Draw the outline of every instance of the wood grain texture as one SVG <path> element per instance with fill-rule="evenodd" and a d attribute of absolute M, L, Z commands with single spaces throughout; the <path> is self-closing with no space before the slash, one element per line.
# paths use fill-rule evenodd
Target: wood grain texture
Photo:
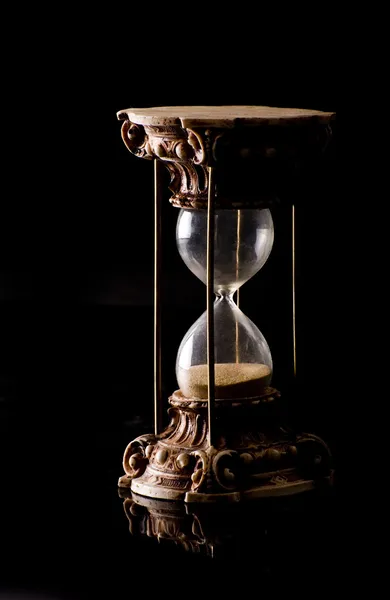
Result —
<path fill-rule="evenodd" d="M 158 126 L 169 126 L 178 125 L 184 128 L 194 127 L 233 128 L 238 125 L 243 126 L 282 125 L 307 122 L 311 121 L 320 124 L 327 124 L 335 117 L 335 113 L 295 108 L 283 108 L 262 106 L 168 106 L 166 107 L 138 108 L 131 108 L 119 111 L 117 115 L 119 119 L 127 118 L 133 123 L 141 125 Z"/>

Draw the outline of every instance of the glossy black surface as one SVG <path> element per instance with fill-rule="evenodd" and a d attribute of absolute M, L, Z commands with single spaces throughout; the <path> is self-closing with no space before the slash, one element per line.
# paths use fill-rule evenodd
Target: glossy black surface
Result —
<path fill-rule="evenodd" d="M 16 424 L 10 404 L 2 400 L 2 416 L 8 412 L 7 434 L 2 436 L 2 458 L 7 453 L 6 477 L 2 482 L 1 544 L 2 556 L 1 589 L 8 593 L 13 589 L 50 592 L 49 597 L 78 599 L 130 597 L 137 593 L 158 594 L 160 587 L 193 591 L 203 586 L 220 593 L 228 591 L 238 582 L 245 586 L 264 586 L 268 581 L 277 586 L 318 585 L 324 578 L 328 583 L 338 569 L 338 528 L 334 494 L 323 497 L 308 496 L 296 497 L 290 502 L 276 505 L 265 502 L 229 509 L 193 509 L 200 519 L 204 535 L 213 547 L 214 559 L 203 545 L 197 553 L 183 550 L 182 545 L 166 539 L 159 541 L 135 530 L 132 536 L 116 486 L 122 448 L 134 426 L 117 427 L 103 417 L 96 429 L 96 418 L 82 424 L 66 418 L 60 423 L 49 422 L 50 408 L 41 419 L 33 418 L 26 407 L 24 422 Z M 137 431 L 144 431 L 144 423 L 137 423 Z"/>
<path fill-rule="evenodd" d="M 268 503 L 258 503 L 229 511 L 203 514 L 204 529 L 218 539 L 213 559 L 201 552 L 191 553 L 170 541 L 130 534 L 128 521 L 116 485 L 121 469 L 122 453 L 129 440 L 141 433 L 152 431 L 152 331 L 149 309 L 107 307 L 63 310 L 60 316 L 39 308 L 20 311 L 14 306 L 3 320 L 3 366 L 9 366 L 3 378 L 0 411 L 1 510 L 0 517 L 1 545 L 1 589 L 7 599 L 12 590 L 22 590 L 27 599 L 30 592 L 40 590 L 49 593 L 48 597 L 74 599 L 132 597 L 134 593 L 157 594 L 161 586 L 191 593 L 208 587 L 218 593 L 229 592 L 235 584 L 262 587 L 268 582 L 275 586 L 318 585 L 318 581 L 331 580 L 338 564 L 339 530 L 334 492 L 326 497 L 296 497 L 291 504 L 273 506 Z M 310 410 L 310 398 L 300 405 L 314 423 L 324 415 L 321 432 L 335 451 L 335 429 L 330 414 L 321 403 Z M 166 348 L 174 355 L 175 339 Z M 150 336 L 141 336 L 146 328 Z"/>

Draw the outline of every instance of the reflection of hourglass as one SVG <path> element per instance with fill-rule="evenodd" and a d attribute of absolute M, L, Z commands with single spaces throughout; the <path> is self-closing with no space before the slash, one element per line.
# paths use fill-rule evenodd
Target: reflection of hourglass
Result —
<path fill-rule="evenodd" d="M 328 548 L 334 541 L 337 529 L 335 516 L 331 499 L 325 512 L 323 502 L 316 502 L 316 495 L 308 501 L 307 497 L 302 511 L 302 504 L 290 505 L 286 511 L 286 502 L 281 501 L 273 510 L 260 511 L 258 503 L 247 504 L 243 507 L 226 505 L 192 505 L 144 497 L 123 489 L 118 492 L 123 499 L 123 508 L 127 519 L 130 534 L 138 537 L 143 536 L 145 541 L 157 541 L 163 544 L 163 549 L 169 550 L 172 545 L 191 553 L 221 559 L 234 562 L 234 567 L 243 566 L 249 573 L 248 566 L 252 563 L 256 570 L 250 570 L 257 579 L 259 572 L 269 573 L 270 569 L 276 569 L 279 574 L 287 569 L 291 572 L 295 556 L 294 569 L 300 569 L 303 563 L 310 569 L 311 574 L 323 575 L 323 563 L 328 557 Z M 295 552 L 280 552 L 271 550 L 288 547 L 294 539 Z M 313 547 L 323 550 L 322 561 L 318 552 L 313 552 Z"/>
<path fill-rule="evenodd" d="M 257 327 L 239 309 L 233 299 L 234 293 L 263 266 L 271 250 L 273 242 L 273 224 L 270 211 L 266 209 L 226 210 L 215 211 L 214 260 L 214 291 L 217 297 L 214 303 L 214 351 L 215 373 L 215 399 L 240 399 L 261 396 L 270 383 L 272 371 L 272 359 L 268 344 Z M 207 310 L 186 333 L 178 352 L 176 370 L 177 380 L 184 397 L 208 399 L 207 366 Z M 196 211 L 181 209 L 177 225 L 177 245 L 182 258 L 191 271 L 207 284 L 206 256 L 207 210 Z"/>
<path fill-rule="evenodd" d="M 268 344 L 257 327 L 234 302 L 233 296 L 266 262 L 273 245 L 273 224 L 270 209 L 276 202 L 286 205 L 293 203 L 294 194 L 289 195 L 289 186 L 296 186 L 297 169 L 311 161 L 326 146 L 333 114 L 296 109 L 278 109 L 266 107 L 161 107 L 121 111 L 117 116 L 123 120 L 122 137 L 129 150 L 137 156 L 155 160 L 155 433 L 141 436 L 132 441 L 125 450 L 123 462 L 125 474 L 118 484 L 144 496 L 190 502 L 236 501 L 267 496 L 283 496 L 309 490 L 331 481 L 330 454 L 325 443 L 315 435 L 294 432 L 282 425 L 278 391 L 271 387 L 272 359 Z M 161 425 L 161 324 L 160 301 L 161 277 L 161 164 L 167 168 L 171 176 L 172 204 L 180 208 L 176 234 L 178 250 L 186 265 L 207 286 L 207 310 L 192 326 L 184 337 L 177 354 L 176 372 L 179 389 L 169 397 L 171 421 L 165 431 Z M 295 373 L 295 292 L 293 287 L 294 369 Z"/>

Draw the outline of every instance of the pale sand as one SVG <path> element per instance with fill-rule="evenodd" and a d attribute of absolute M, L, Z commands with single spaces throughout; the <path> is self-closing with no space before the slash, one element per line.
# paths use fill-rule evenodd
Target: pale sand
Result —
<path fill-rule="evenodd" d="M 215 397 L 219 399 L 234 399 L 252 397 L 258 396 L 264 393 L 264 389 L 269 385 L 271 377 L 271 370 L 266 364 L 244 363 L 217 363 L 215 366 Z M 180 369 L 180 381 L 182 394 L 189 398 L 197 398 L 208 399 L 207 366 L 206 364 L 191 366 L 188 370 Z"/>

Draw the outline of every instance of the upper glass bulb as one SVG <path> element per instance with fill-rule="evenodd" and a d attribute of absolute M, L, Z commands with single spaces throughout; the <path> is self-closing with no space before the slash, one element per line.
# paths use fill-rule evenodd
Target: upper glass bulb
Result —
<path fill-rule="evenodd" d="M 215 294 L 229 294 L 233 293 L 262 267 L 266 261 L 272 248 L 274 236 L 273 220 L 269 209 L 245 209 L 241 210 L 227 209 L 215 210 L 214 285 Z M 177 244 L 180 255 L 187 266 L 203 283 L 207 284 L 207 210 L 195 210 L 181 209 L 178 219 L 176 233 Z"/>

